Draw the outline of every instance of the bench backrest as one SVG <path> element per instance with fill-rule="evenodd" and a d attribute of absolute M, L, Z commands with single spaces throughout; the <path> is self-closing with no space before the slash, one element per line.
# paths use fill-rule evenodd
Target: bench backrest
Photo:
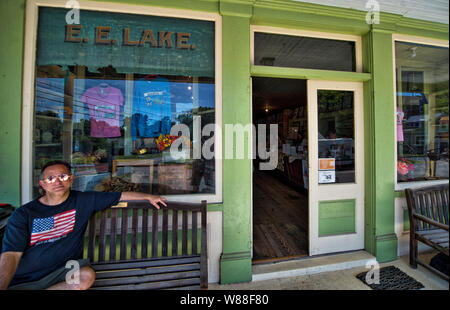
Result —
<path fill-rule="evenodd" d="M 407 189 L 405 190 L 409 215 L 411 224 L 416 221 L 411 215 L 416 214 L 430 218 L 440 223 L 448 225 L 449 209 L 449 184 L 441 184 L 443 185 L 438 185 L 415 189 Z M 423 230 L 434 229 L 437 228 L 422 221 L 417 221 L 416 230 Z"/>
<path fill-rule="evenodd" d="M 90 220 L 87 231 L 88 238 L 87 251 L 87 257 L 91 263 L 102 262 L 110 262 L 120 260 L 132 260 L 161 257 L 187 255 L 201 255 L 204 260 L 207 256 L 207 219 L 206 212 L 207 202 L 202 200 L 202 204 L 167 202 L 167 207 L 161 207 L 159 211 L 146 201 L 127 202 L 127 208 L 108 208 L 93 215 Z M 200 239 L 201 249 L 198 245 Z"/>

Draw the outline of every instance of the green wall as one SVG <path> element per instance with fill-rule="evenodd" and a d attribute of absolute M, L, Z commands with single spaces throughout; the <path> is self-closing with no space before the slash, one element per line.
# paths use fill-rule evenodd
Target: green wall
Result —
<path fill-rule="evenodd" d="M 2 0 L 0 3 L 0 22 L 1 26 L 0 39 L 1 44 L 0 53 L 0 100 L 0 203 L 9 203 L 17 208 L 20 204 L 20 194 L 21 131 L 22 82 L 22 66 L 24 23 L 25 0 Z"/>

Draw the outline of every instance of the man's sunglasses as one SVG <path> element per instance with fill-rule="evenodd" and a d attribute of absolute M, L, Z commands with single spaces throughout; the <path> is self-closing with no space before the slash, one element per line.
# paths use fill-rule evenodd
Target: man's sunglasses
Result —
<path fill-rule="evenodd" d="M 48 184 L 50 184 L 55 183 L 58 178 L 61 182 L 69 180 L 70 176 L 70 174 L 59 174 L 61 175 L 54 176 L 50 176 L 42 180 L 44 181 Z"/>

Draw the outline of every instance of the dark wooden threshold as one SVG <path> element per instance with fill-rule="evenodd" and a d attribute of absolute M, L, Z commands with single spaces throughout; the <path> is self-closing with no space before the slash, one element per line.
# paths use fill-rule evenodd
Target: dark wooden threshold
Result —
<path fill-rule="evenodd" d="M 308 256 L 307 254 L 301 254 L 299 255 L 295 255 L 283 257 L 279 257 L 262 259 L 256 259 L 252 260 L 252 265 L 262 264 L 273 263 L 281 262 L 286 261 L 297 259 L 305 257 L 309 257 Z"/>

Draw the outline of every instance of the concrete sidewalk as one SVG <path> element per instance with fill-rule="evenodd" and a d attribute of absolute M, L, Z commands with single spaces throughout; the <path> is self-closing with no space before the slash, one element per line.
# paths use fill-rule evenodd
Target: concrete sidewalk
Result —
<path fill-rule="evenodd" d="M 309 258 L 293 261 L 253 266 L 253 282 L 230 284 L 209 284 L 209 290 L 371 290 L 371 288 L 356 277 L 359 273 L 371 270 L 365 266 L 367 262 L 373 263 L 376 259 L 368 253 L 363 251 L 358 252 L 325 256 L 318 258 Z M 449 282 L 423 267 L 419 265 L 417 269 L 412 269 L 409 265 L 409 257 L 403 256 L 394 261 L 380 264 L 380 268 L 387 266 L 395 266 L 425 286 L 422 290 L 449 290 Z M 424 261 L 429 261 L 436 253 L 420 254 L 420 257 Z"/>

